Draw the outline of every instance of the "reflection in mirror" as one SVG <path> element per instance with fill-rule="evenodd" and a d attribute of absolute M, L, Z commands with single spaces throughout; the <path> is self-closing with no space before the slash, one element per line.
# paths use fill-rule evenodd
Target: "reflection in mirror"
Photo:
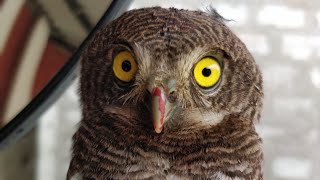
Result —
<path fill-rule="evenodd" d="M 46 147 L 51 148 L 51 152 L 55 152 L 50 145 L 54 145 L 48 136 L 43 136 L 33 128 L 38 122 L 39 116 L 53 104 L 77 76 L 78 62 L 82 52 L 96 31 L 102 26 L 112 20 L 127 9 L 131 1 L 127 0 L 107 0 L 103 1 L 97 0 L 88 1 L 82 0 L 20 0 L 14 1 L 0 0 L 0 20 L 1 24 L 0 30 L 0 122 L 2 126 L 0 130 L 0 179 L 18 180 L 23 179 L 55 179 L 64 179 L 66 173 L 60 174 L 53 168 L 47 168 L 39 161 L 44 159 L 45 164 L 49 164 L 48 158 L 52 159 L 50 155 L 42 158 L 43 152 L 37 148 L 42 145 L 38 142 L 41 137 L 47 142 Z M 59 118 L 55 112 L 52 117 L 57 124 Z M 48 133 L 54 132 L 50 124 Z M 61 145 L 53 148 L 61 151 Z M 37 167 L 45 167 L 45 171 Z M 63 164 L 60 169 L 66 169 Z M 64 160 L 69 158 L 64 156 Z"/>
<path fill-rule="evenodd" d="M 88 2 L 83 0 L 69 1 L 42 0 L 20 1 L 12 1 L 6 0 L 2 2 L 1 12 L 3 17 L 7 17 L 0 29 L 0 112 L 0 123 L 2 127 L 12 120 L 48 83 L 66 62 L 71 55 L 88 34 L 111 3 L 111 1 L 104 1 L 96 0 Z"/>

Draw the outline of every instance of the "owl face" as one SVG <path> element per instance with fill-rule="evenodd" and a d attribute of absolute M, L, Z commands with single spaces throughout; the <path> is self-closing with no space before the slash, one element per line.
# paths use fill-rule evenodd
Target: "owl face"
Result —
<path fill-rule="evenodd" d="M 84 110 L 84 115 L 96 112 L 116 114 L 130 119 L 130 125 L 155 131 L 155 133 L 191 130 L 200 130 L 212 128 L 222 122 L 226 116 L 233 115 L 241 116 L 249 124 L 259 119 L 262 94 L 262 80 L 260 71 L 243 43 L 228 29 L 219 15 L 207 13 L 172 9 L 151 8 L 129 11 L 99 31 L 84 54 L 82 62 L 81 91 L 81 98 Z"/>

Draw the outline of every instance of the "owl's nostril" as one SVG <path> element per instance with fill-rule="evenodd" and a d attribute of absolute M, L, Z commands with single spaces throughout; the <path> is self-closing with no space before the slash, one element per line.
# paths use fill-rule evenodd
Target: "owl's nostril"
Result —
<path fill-rule="evenodd" d="M 177 98 L 177 94 L 176 91 L 171 91 L 168 96 L 167 98 L 170 103 L 174 103 L 175 102 Z"/>

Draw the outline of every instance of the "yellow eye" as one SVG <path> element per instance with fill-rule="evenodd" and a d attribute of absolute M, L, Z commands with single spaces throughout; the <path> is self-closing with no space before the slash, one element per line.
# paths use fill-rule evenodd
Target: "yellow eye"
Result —
<path fill-rule="evenodd" d="M 212 87 L 219 81 L 221 74 L 221 68 L 217 60 L 212 57 L 205 57 L 196 63 L 196 64 L 193 71 L 194 71 L 193 74 L 196 81 L 198 85 L 204 88 L 208 88 Z"/>
<path fill-rule="evenodd" d="M 137 70 L 137 65 L 135 60 L 132 55 L 129 51 L 121 51 L 123 52 L 119 52 L 114 58 L 113 65 L 113 70 L 116 77 L 120 80 L 126 82 L 128 82 L 132 80 Z"/>

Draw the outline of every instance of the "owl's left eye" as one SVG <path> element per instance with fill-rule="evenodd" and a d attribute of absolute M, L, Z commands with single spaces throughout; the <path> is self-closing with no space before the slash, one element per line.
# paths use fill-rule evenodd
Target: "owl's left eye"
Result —
<path fill-rule="evenodd" d="M 113 64 L 113 70 L 116 77 L 120 80 L 125 82 L 129 82 L 133 79 L 135 74 L 136 74 L 137 69 L 137 65 L 135 60 L 131 53 L 128 51 L 121 51 L 114 57 Z"/>
<path fill-rule="evenodd" d="M 203 88 L 210 88 L 215 86 L 219 81 L 221 74 L 221 67 L 217 60 L 215 58 L 211 57 L 205 57 L 196 63 L 196 64 L 193 70 L 194 79 L 199 86 Z"/>

